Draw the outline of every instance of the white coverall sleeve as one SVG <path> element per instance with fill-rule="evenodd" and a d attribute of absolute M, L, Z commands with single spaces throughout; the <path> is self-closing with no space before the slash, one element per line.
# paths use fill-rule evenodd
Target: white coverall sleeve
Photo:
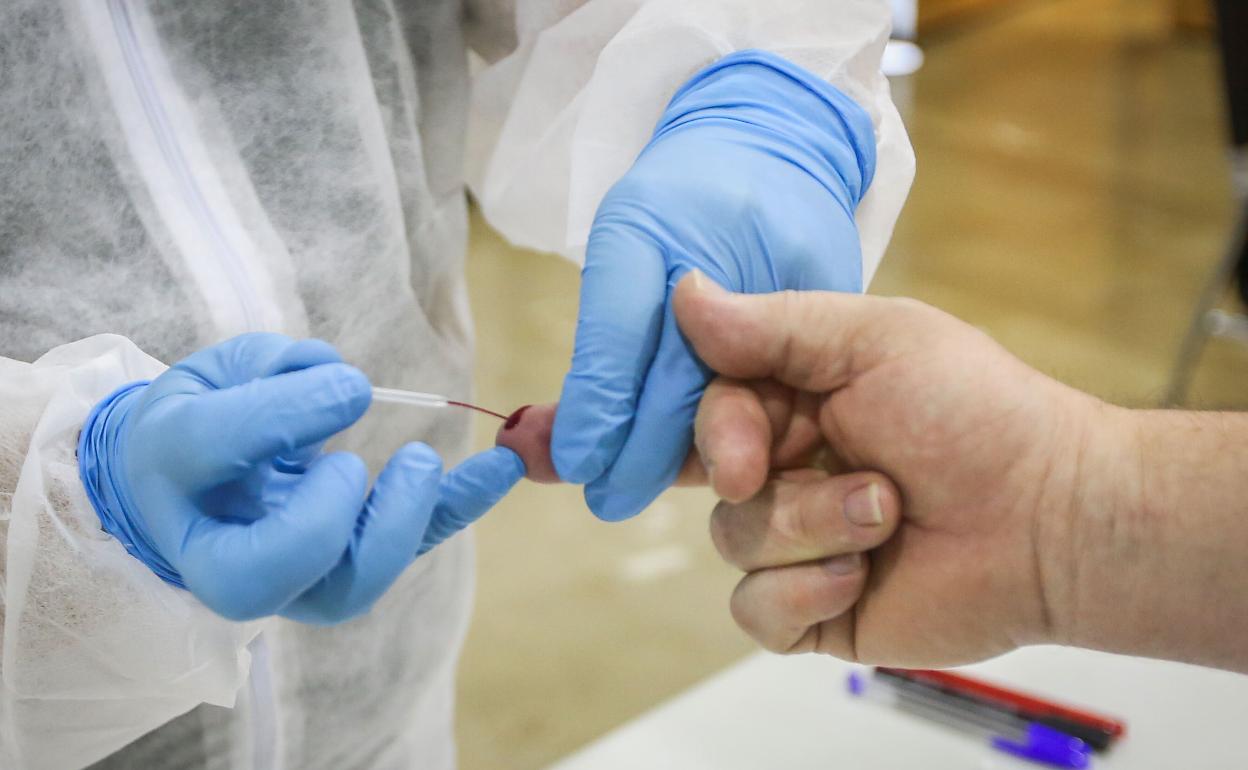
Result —
<path fill-rule="evenodd" d="M 156 376 L 165 368 L 121 336 L 100 335 L 55 348 L 32 364 L 0 357 L 0 631 L 4 646 L 0 660 L 0 768 L 76 768 L 94 762 L 202 702 L 230 706 L 249 669 L 248 642 L 257 632 L 256 624 L 234 624 L 217 617 L 185 591 L 166 585 L 103 530 L 80 481 L 76 456 L 79 429 L 95 403 L 122 384 Z"/>
<path fill-rule="evenodd" d="M 778 54 L 823 78 L 855 100 L 872 117 L 878 149 L 875 176 L 855 215 L 862 244 L 864 284 L 869 282 L 881 258 L 914 176 L 914 156 L 879 65 L 890 27 L 890 10 L 884 0 L 584 0 L 513 0 L 471 0 L 468 17 L 484 23 L 512 13 L 515 26 L 486 35 L 469 28 L 469 38 L 482 56 L 496 57 L 510 44 L 515 48 L 475 76 L 468 149 L 468 181 L 488 221 L 516 245 L 556 252 L 580 261 L 597 206 L 611 185 L 626 172 L 649 138 L 672 93 L 699 69 L 734 51 L 755 48 Z"/>

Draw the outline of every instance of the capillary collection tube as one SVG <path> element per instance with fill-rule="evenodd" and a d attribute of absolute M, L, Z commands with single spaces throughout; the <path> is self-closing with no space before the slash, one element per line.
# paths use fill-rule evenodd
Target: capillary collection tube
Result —
<path fill-rule="evenodd" d="M 372 396 L 375 401 L 427 408 L 443 408 L 451 406 L 465 408 L 505 420 L 506 416 L 480 406 L 466 402 L 454 400 L 438 394 L 418 392 L 392 388 L 378 387 L 372 387 Z"/>

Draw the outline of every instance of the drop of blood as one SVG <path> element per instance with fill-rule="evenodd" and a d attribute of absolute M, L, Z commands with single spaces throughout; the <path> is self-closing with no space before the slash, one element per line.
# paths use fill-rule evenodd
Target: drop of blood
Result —
<path fill-rule="evenodd" d="M 514 412 L 508 417 L 507 417 L 503 427 L 504 430 L 510 430 L 516 427 L 521 420 L 525 411 L 529 409 L 531 405 L 525 405 Z"/>
<path fill-rule="evenodd" d="M 510 415 L 496 434 L 496 444 L 513 450 L 520 456 L 525 465 L 527 478 L 540 483 L 557 483 L 561 481 L 554 467 L 550 445 L 557 403 L 522 406 Z"/>

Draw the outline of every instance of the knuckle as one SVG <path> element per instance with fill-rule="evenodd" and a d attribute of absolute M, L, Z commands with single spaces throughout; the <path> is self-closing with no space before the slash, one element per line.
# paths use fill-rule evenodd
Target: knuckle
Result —
<path fill-rule="evenodd" d="M 840 510 L 833 486 L 827 479 L 816 482 L 797 483 L 790 497 L 791 501 L 784 509 L 786 513 L 788 535 L 795 546 L 810 549 L 840 548 L 845 545 L 845 528 L 840 526 L 836 514 Z"/>
<path fill-rule="evenodd" d="M 818 507 L 812 500 L 813 494 L 807 490 L 807 494 L 794 494 L 794 501 L 785 508 L 788 512 L 787 518 L 791 521 L 789 528 L 795 545 L 808 546 L 820 542 L 823 538 L 823 529 L 826 522 L 820 521 L 818 514 Z"/>
<path fill-rule="evenodd" d="M 932 306 L 920 300 L 911 297 L 903 296 L 889 297 L 887 301 L 894 306 L 894 308 L 902 312 L 913 313 L 924 313 L 933 310 Z"/>
<path fill-rule="evenodd" d="M 920 300 L 908 297 L 893 297 L 888 300 L 900 317 L 905 319 L 909 323 L 916 325 L 930 325 L 940 323 L 950 317 L 945 312 Z"/>
<path fill-rule="evenodd" d="M 749 634 L 753 625 L 752 616 L 745 593 L 747 577 L 738 582 L 730 597 L 729 604 L 730 613 L 735 623 Z"/>
<path fill-rule="evenodd" d="M 822 357 L 810 355 L 796 342 L 804 337 L 808 329 L 819 329 L 819 316 L 822 312 L 817 303 L 811 302 L 808 294 L 794 290 L 786 290 L 773 296 L 777 305 L 779 349 L 774 353 L 774 360 L 782 363 L 786 376 L 790 381 L 803 382 L 811 380 L 820 367 L 827 365 L 822 362 Z"/>
<path fill-rule="evenodd" d="M 397 461 L 402 464 L 405 470 L 441 477 L 445 471 L 442 457 L 426 444 L 418 442 L 411 442 L 401 447 L 396 454 Z"/>
<path fill-rule="evenodd" d="M 782 655 L 789 654 L 792 648 L 792 643 L 785 641 L 778 636 L 768 636 L 757 639 L 759 645 L 769 652 Z"/>
<path fill-rule="evenodd" d="M 362 469 L 367 472 L 361 459 L 351 453 L 339 452 L 321 457 L 321 463 L 327 473 L 332 475 L 337 483 L 343 486 L 349 487 L 356 483 Z"/>
<path fill-rule="evenodd" d="M 759 643 L 763 643 L 766 635 L 763 631 L 764 627 L 757 615 L 755 603 L 752 597 L 753 591 L 753 585 L 756 579 L 757 573 L 752 573 L 739 581 L 730 598 L 729 605 L 730 613 L 735 623 L 748 635 Z"/>
<path fill-rule="evenodd" d="M 217 585 L 206 587 L 198 587 L 193 592 L 196 597 L 211 610 L 225 619 L 236 622 L 244 622 L 265 617 L 271 613 L 257 601 L 251 600 L 236 593 L 227 593 L 217 590 Z"/>
<path fill-rule="evenodd" d="M 770 529 L 783 546 L 797 546 L 807 541 L 809 524 L 804 519 L 800 495 L 795 494 L 796 489 L 795 485 L 784 483 L 776 483 L 772 485 L 774 491 L 773 498 L 774 502 L 770 520 Z"/>
<path fill-rule="evenodd" d="M 768 236 L 768 240 L 783 259 L 796 264 L 807 264 L 815 262 L 828 252 L 831 236 L 812 227 L 783 227 L 774 229 Z"/>
<path fill-rule="evenodd" d="M 742 563 L 741 554 L 740 518 L 734 515 L 735 509 L 728 503 L 722 501 L 717 503 L 711 514 L 709 527 L 711 540 L 718 553 L 727 563 L 740 568 Z"/>

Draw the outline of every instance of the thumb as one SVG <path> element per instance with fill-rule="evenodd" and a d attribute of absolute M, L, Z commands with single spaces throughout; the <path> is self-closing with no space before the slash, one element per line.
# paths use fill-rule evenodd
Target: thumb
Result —
<path fill-rule="evenodd" d="M 360 371 L 342 363 L 327 363 L 300 370 L 266 377 L 228 388 L 168 400 L 159 421 L 164 433 L 154 440 L 162 445 L 161 453 L 189 484 L 207 486 L 240 477 L 254 466 L 278 456 L 289 457 L 301 448 L 324 440 L 355 423 L 372 401 L 370 383 Z"/>
<path fill-rule="evenodd" d="M 728 292 L 695 269 L 679 283 L 673 295 L 673 307 L 681 330 L 704 363 L 721 375 L 742 379 L 770 378 L 804 391 L 819 392 L 840 388 L 857 375 L 900 351 L 899 346 L 913 347 L 917 329 L 909 328 L 906 334 L 898 335 L 899 316 L 920 305 L 905 301 L 843 293 L 815 291 L 787 291 L 763 294 L 738 294 Z"/>

